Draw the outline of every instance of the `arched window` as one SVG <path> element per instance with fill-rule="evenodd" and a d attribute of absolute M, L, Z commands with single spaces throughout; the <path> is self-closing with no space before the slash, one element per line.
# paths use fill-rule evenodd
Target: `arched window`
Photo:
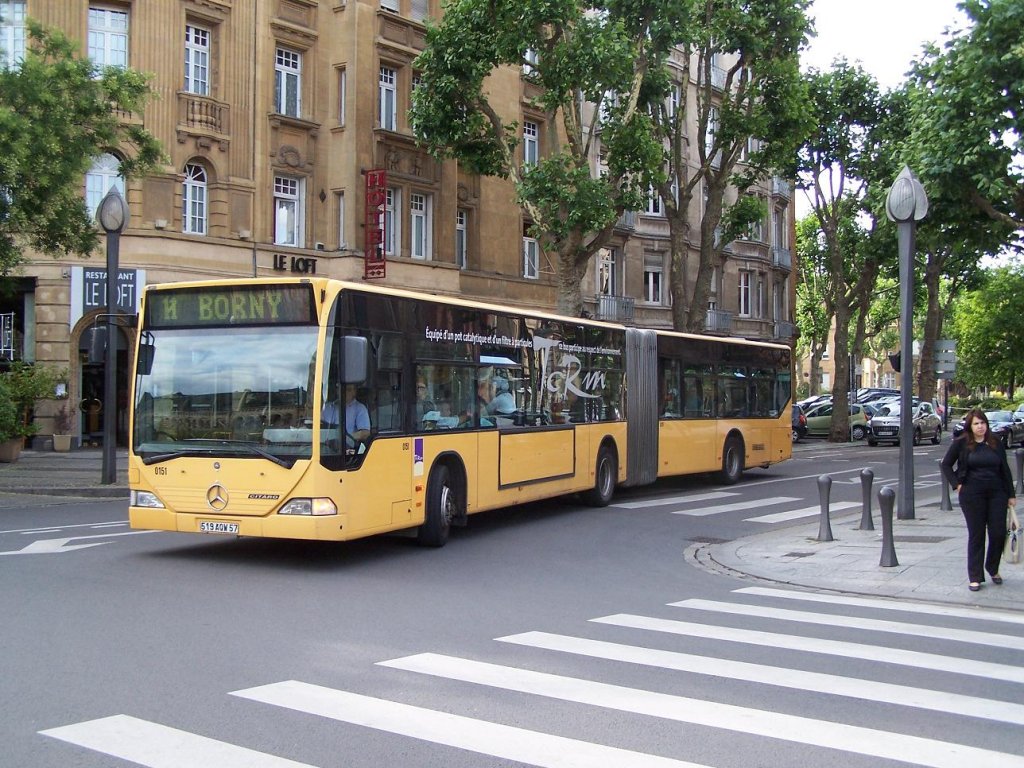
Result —
<path fill-rule="evenodd" d="M 205 170 L 202 166 L 195 164 L 187 164 L 184 168 L 184 174 L 182 204 L 182 211 L 183 233 L 205 235 L 207 231 L 207 175 Z"/>
<path fill-rule="evenodd" d="M 124 180 L 120 173 L 120 160 L 115 155 L 107 153 L 96 157 L 92 166 L 86 175 L 86 204 L 90 214 L 94 220 L 100 202 L 112 186 L 117 188 L 121 195 L 125 196 Z"/>

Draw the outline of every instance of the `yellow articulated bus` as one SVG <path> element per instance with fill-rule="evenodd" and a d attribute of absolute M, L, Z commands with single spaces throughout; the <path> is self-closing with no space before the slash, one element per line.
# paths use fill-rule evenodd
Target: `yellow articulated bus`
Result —
<path fill-rule="evenodd" d="M 577 492 L 593 505 L 608 505 L 617 486 L 648 484 L 660 477 L 715 471 L 725 483 L 735 483 L 746 466 L 768 466 L 791 457 L 790 351 L 787 346 L 650 330 L 327 279 L 251 279 L 155 285 L 145 291 L 136 353 L 129 462 L 130 520 L 132 528 L 317 540 L 347 540 L 397 530 L 413 530 L 422 545 L 439 546 L 474 513 Z"/>

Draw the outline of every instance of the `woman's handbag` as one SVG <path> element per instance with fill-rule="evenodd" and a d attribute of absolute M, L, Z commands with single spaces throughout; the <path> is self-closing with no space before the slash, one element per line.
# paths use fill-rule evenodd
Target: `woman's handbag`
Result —
<path fill-rule="evenodd" d="M 1007 512 L 1007 533 L 1003 556 L 1003 561 L 1013 564 L 1017 564 L 1021 563 L 1022 557 L 1022 548 L 1024 548 L 1024 534 L 1021 529 L 1020 523 L 1013 507 L 1008 507 Z"/>

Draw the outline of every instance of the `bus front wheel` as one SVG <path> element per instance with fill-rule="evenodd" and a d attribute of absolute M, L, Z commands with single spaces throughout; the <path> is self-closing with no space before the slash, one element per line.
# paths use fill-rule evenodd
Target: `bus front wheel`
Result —
<path fill-rule="evenodd" d="M 458 511 L 455 493 L 450 480 L 450 472 L 446 465 L 438 465 L 431 472 L 427 485 L 426 514 L 424 522 L 419 528 L 417 534 L 417 541 L 421 546 L 438 547 L 444 546 L 448 539 L 452 522 Z"/>
<path fill-rule="evenodd" d="M 606 446 L 600 449 L 597 458 L 595 472 L 595 483 L 593 488 L 584 493 L 583 499 L 588 505 L 598 507 L 606 507 L 612 499 L 617 479 L 617 462 L 613 451 Z"/>
<path fill-rule="evenodd" d="M 736 437 L 729 437 L 725 442 L 723 450 L 722 468 L 718 475 L 718 479 L 722 484 L 731 485 L 739 481 L 744 467 L 744 455 L 742 442 Z"/>

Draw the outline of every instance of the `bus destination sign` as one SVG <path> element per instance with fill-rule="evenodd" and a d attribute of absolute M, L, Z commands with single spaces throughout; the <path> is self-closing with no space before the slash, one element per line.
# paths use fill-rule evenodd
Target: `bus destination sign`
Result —
<path fill-rule="evenodd" d="M 312 290 L 310 285 L 235 285 L 228 287 L 199 287 L 149 291 L 146 297 L 146 326 L 151 329 L 166 328 L 217 326 L 249 326 L 315 323 L 316 316 Z"/>

